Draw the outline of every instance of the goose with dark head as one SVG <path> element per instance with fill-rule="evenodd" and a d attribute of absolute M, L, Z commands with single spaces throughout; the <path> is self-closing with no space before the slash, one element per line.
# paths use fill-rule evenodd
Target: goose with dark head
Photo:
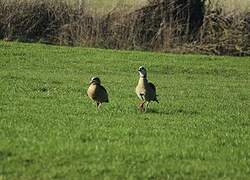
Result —
<path fill-rule="evenodd" d="M 96 102 L 97 109 L 102 103 L 106 102 L 109 102 L 108 95 L 108 93 L 106 89 L 101 85 L 101 81 L 99 77 L 95 77 L 91 78 L 91 79 L 89 83 L 89 87 L 87 91 L 87 94 L 90 98 L 91 99 Z"/>

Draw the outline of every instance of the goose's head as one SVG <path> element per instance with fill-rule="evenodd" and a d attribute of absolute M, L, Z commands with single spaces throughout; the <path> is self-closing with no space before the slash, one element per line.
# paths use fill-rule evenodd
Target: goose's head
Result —
<path fill-rule="evenodd" d="M 92 77 L 89 83 L 90 84 L 101 84 L 100 78 L 96 77 Z"/>
<path fill-rule="evenodd" d="M 140 77 L 145 78 L 147 77 L 147 72 L 145 68 L 146 67 L 140 66 L 138 70 Z"/>

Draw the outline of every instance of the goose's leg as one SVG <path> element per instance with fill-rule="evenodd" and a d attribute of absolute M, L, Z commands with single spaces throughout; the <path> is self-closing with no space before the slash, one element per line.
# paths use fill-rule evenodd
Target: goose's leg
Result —
<path fill-rule="evenodd" d="M 100 105 L 100 102 L 97 102 L 96 107 L 98 109 Z"/>
<path fill-rule="evenodd" d="M 144 105 L 146 101 L 145 102 L 144 96 L 145 95 L 141 93 L 140 95 L 142 100 L 143 101 L 139 104 L 139 108 L 141 111 L 145 111 Z"/>
<path fill-rule="evenodd" d="M 138 106 L 139 109 L 143 108 L 142 107 L 142 105 L 144 101 L 141 101 Z"/>
<path fill-rule="evenodd" d="M 145 101 L 144 104 L 146 104 L 146 107 L 143 107 L 143 111 L 146 112 L 148 108 L 149 101 Z"/>
<path fill-rule="evenodd" d="M 150 107 L 149 106 L 150 101 L 148 101 L 146 105 L 146 108 Z"/>
<path fill-rule="evenodd" d="M 145 111 L 145 107 L 144 106 L 146 102 L 147 101 L 143 101 L 140 105 L 140 109 L 141 111 Z"/>

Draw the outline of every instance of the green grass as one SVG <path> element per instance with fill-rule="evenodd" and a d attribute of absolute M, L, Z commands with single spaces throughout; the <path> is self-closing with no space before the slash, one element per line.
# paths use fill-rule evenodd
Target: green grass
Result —
<path fill-rule="evenodd" d="M 194 55 L 181 55 L 141 52 L 135 52 L 50 46 L 38 44 L 28 44 L 4 42 L 0 41 L 0 179 L 115 179 L 249 179 L 250 173 L 250 58 L 222 57 Z M 148 79 L 155 83 L 158 91 L 160 104 L 151 104 L 150 109 L 145 113 L 139 112 L 137 108 L 138 100 L 134 91 L 138 78 L 137 70 L 140 65 L 145 65 L 148 69 Z M 94 104 L 86 95 L 86 91 L 90 78 L 95 75 L 99 76 L 110 95 L 110 103 L 104 104 L 98 112 Z"/>

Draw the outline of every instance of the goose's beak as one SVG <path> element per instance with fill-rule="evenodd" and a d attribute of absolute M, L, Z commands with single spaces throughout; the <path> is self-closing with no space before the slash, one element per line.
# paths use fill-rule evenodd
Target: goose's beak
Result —
<path fill-rule="evenodd" d="M 89 83 L 90 86 L 93 82 L 93 81 L 92 79 Z"/>

